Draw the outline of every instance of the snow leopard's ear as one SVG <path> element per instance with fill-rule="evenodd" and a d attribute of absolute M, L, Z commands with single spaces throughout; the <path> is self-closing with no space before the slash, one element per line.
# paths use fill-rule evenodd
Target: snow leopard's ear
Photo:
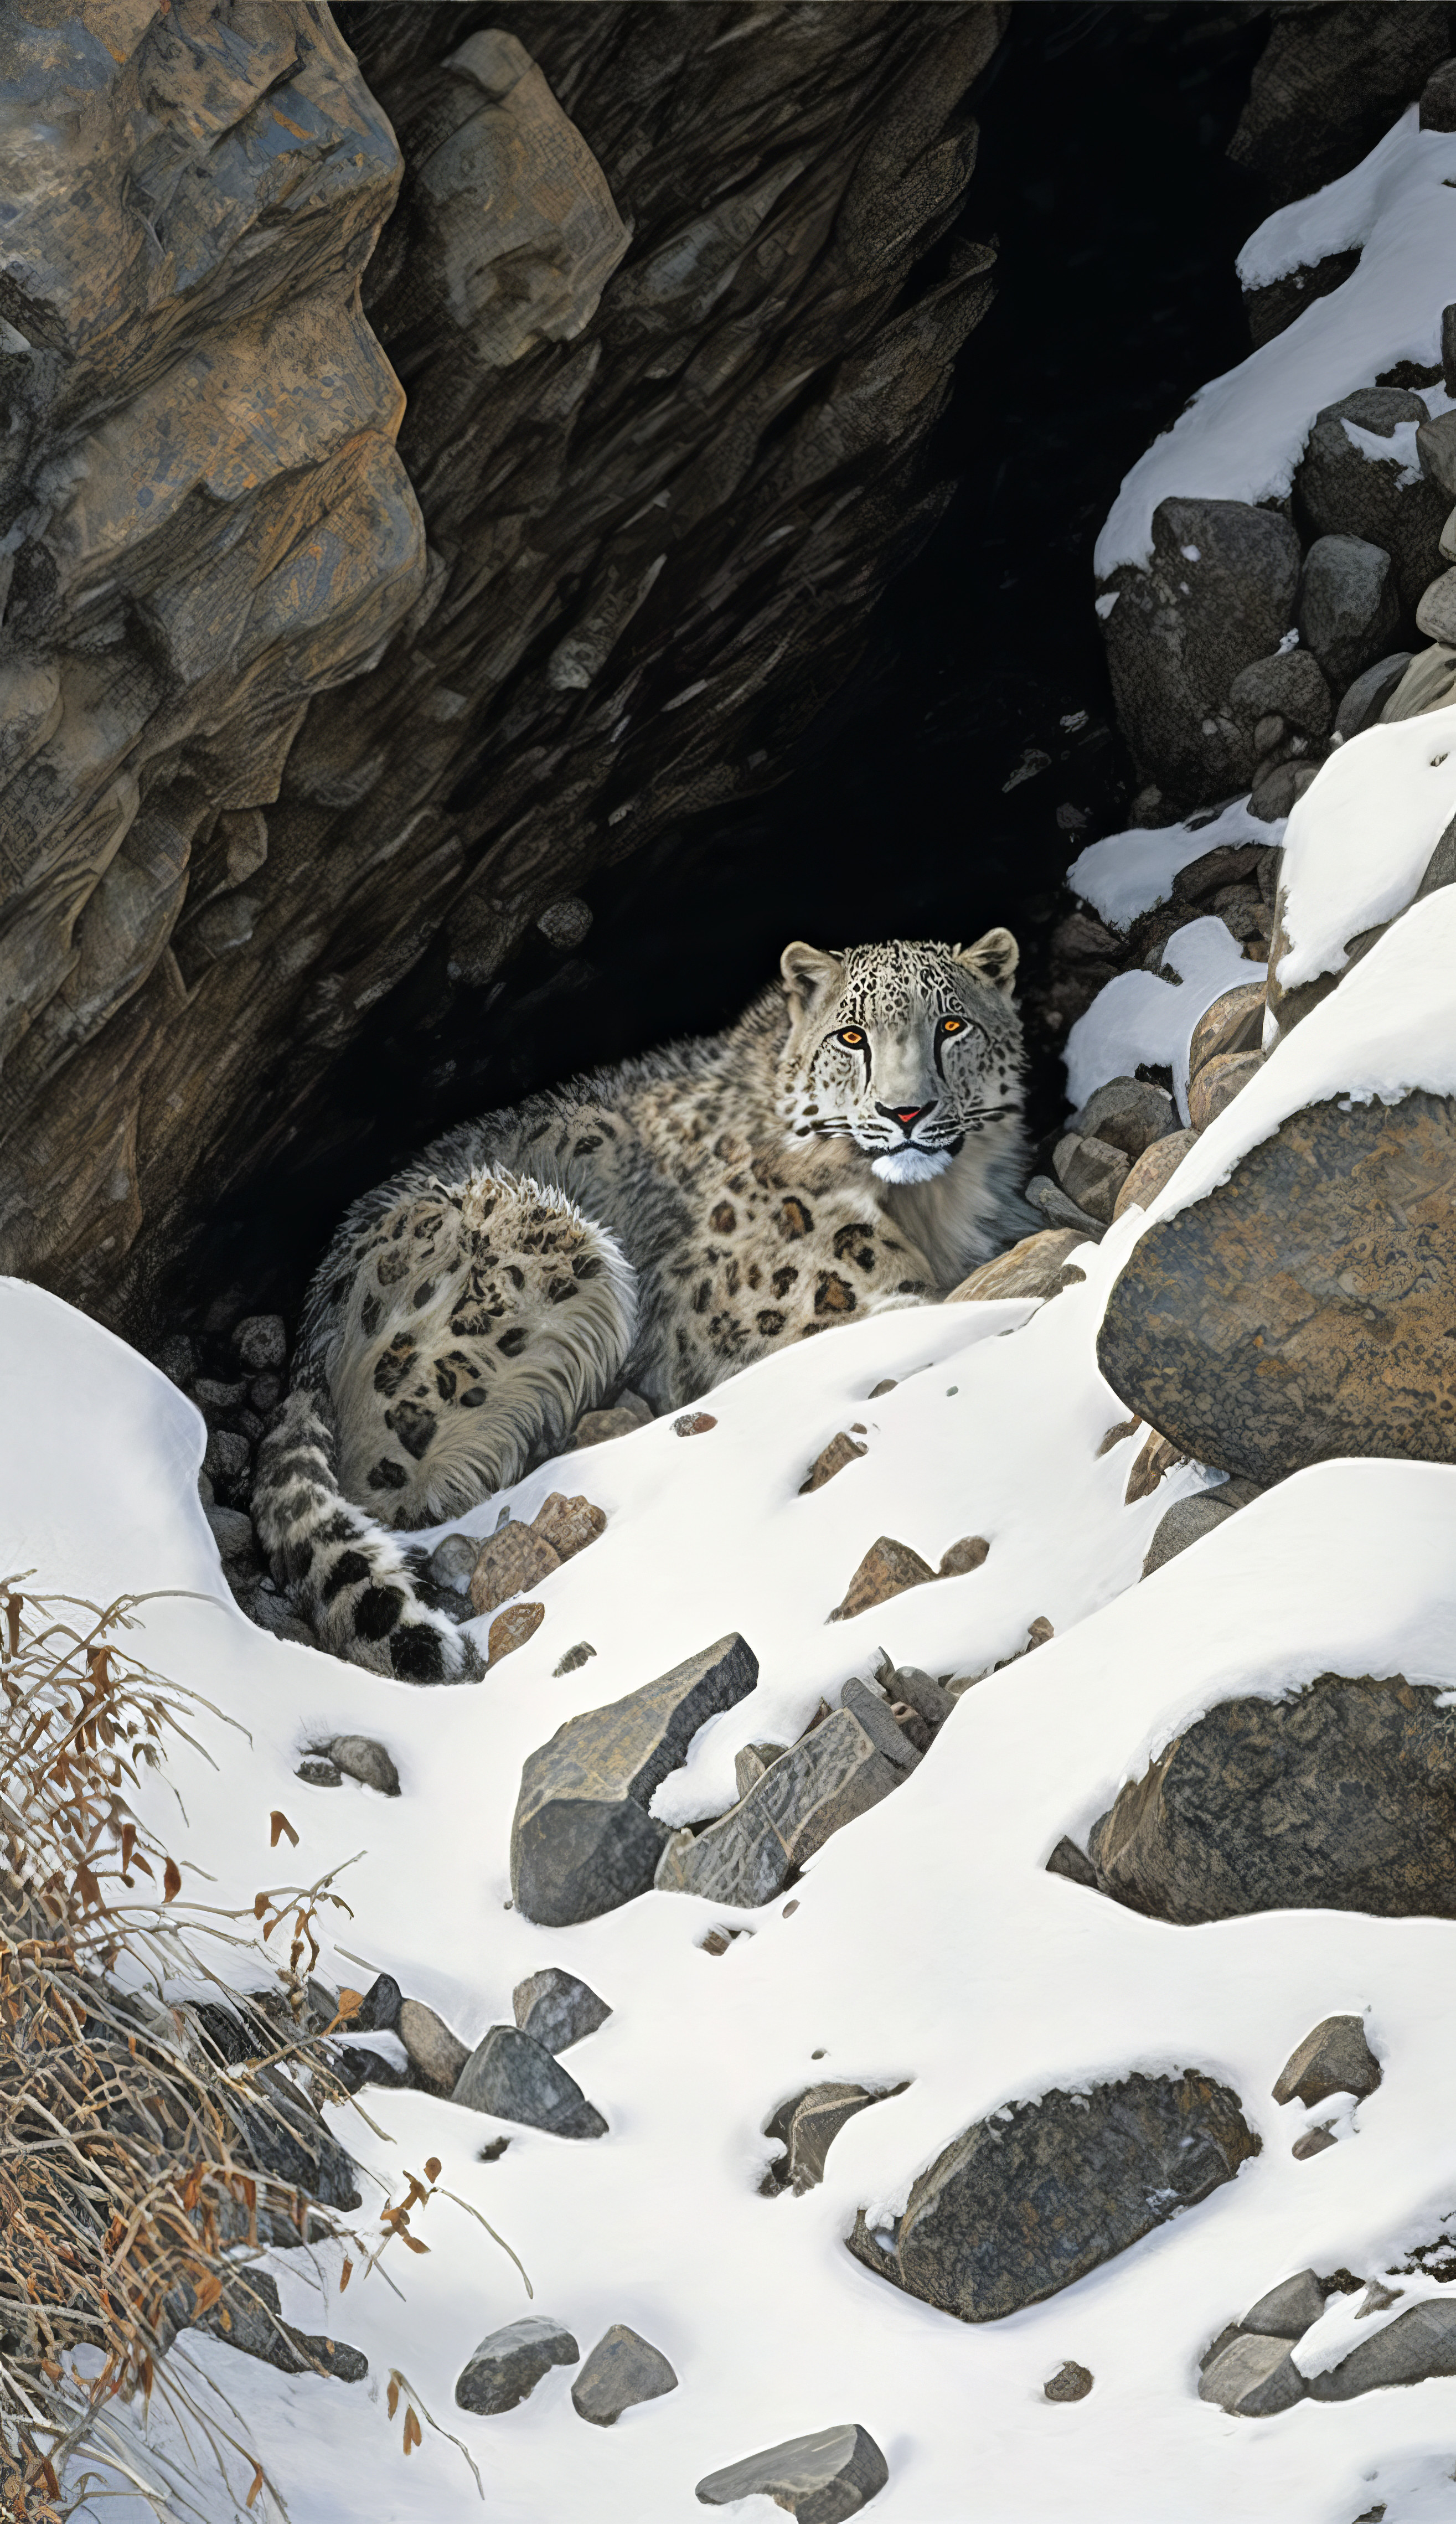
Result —
<path fill-rule="evenodd" d="M 1007 928 L 997 927 L 986 933 L 970 946 L 955 949 L 954 960 L 977 978 L 990 984 L 1008 997 L 1013 992 L 1019 957 L 1017 942 Z"/>
<path fill-rule="evenodd" d="M 780 959 L 780 969 L 793 1017 L 797 1019 L 808 1013 L 839 990 L 843 983 L 845 967 L 839 956 L 815 948 L 801 941 L 787 946 Z"/>

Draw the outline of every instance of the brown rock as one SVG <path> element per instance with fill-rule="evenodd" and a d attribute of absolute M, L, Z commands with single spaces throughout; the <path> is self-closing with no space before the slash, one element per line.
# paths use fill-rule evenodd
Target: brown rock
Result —
<path fill-rule="evenodd" d="M 451 2094 L 470 2055 L 468 2047 L 458 2039 L 435 2012 L 419 2002 L 406 1999 L 401 2004 L 397 2027 L 398 2035 L 419 2079 L 435 2093 Z"/>
<path fill-rule="evenodd" d="M 1321 2127 L 1305 2132 L 1293 2143 L 1290 2152 L 1294 2160 L 1305 2161 L 1338 2143 L 1332 2130 L 1327 2127 Z"/>
<path fill-rule="evenodd" d="M 1266 987 L 1262 981 L 1235 987 L 1214 999 L 1193 1030 L 1189 1052 L 1189 1077 L 1195 1077 L 1207 1062 L 1222 1055 L 1261 1049 Z"/>
<path fill-rule="evenodd" d="M 1106 1431 L 1096 1450 L 1096 1459 L 1100 1459 L 1119 1445 L 1137 1433 L 1143 1423 L 1135 1415 L 1126 1420 L 1115 1424 Z"/>
<path fill-rule="evenodd" d="M 1155 1430 L 1150 1430 L 1131 1469 L 1125 1492 L 1125 1505 L 1131 1505 L 1154 1493 L 1166 1473 L 1188 1457 Z"/>
<path fill-rule="evenodd" d="M 623 1393 L 614 1407 L 583 1414 L 564 1451 L 584 1449 L 633 1432 L 640 1427 L 651 1425 L 654 1415 L 650 1406 L 635 1394 Z"/>
<path fill-rule="evenodd" d="M 488 1663 L 492 1669 L 504 1658 L 528 1641 L 545 1620 L 545 1606 L 538 1602 L 512 1603 L 492 1622 L 488 1635 L 487 1651 Z"/>
<path fill-rule="evenodd" d="M 1189 1122 L 1196 1133 L 1204 1130 L 1262 1067 L 1262 1055 L 1259 1051 L 1220 1053 L 1207 1060 L 1191 1081 L 1189 1092 Z"/>
<path fill-rule="evenodd" d="M 1124 1153 L 1132 1162 L 1143 1154 L 1146 1148 L 1178 1127 L 1177 1112 L 1167 1090 L 1130 1075 L 1111 1080 L 1096 1090 L 1067 1127 L 1083 1137 L 1099 1140 Z"/>
<path fill-rule="evenodd" d="M 952 1544 L 942 1557 L 938 1574 L 941 1578 L 953 1577 L 972 1572 L 980 1568 L 988 1558 L 991 1546 L 988 1540 L 978 1535 L 970 1535 Z"/>
<path fill-rule="evenodd" d="M 569 1498 L 560 1493 L 551 1493 L 532 1522 L 530 1530 L 551 1547 L 558 1561 L 565 1561 L 586 1547 L 605 1532 L 607 1521 L 605 1512 L 581 1495 Z"/>
<path fill-rule="evenodd" d="M 898 1380 L 892 1378 L 885 1378 L 878 1383 L 870 1390 L 869 1399 L 879 1398 L 895 1389 L 898 1383 Z"/>
<path fill-rule="evenodd" d="M 1309 2110 L 1336 2093 L 1349 2092 L 1363 2098 L 1378 2089 L 1383 2072 L 1369 2046 L 1361 2015 L 1339 2014 L 1326 2018 L 1309 2033 L 1290 2056 L 1272 2089 L 1273 2099 L 1282 2106 L 1297 2098 Z"/>
<path fill-rule="evenodd" d="M 1131 1206 L 1149 1208 L 1198 1137 L 1194 1130 L 1175 1131 L 1153 1144 L 1131 1167 L 1116 1199 L 1113 1214 L 1115 1221 Z"/>
<path fill-rule="evenodd" d="M 851 1578 L 843 1601 L 828 1617 L 832 1621 L 850 1619 L 908 1588 L 932 1579 L 937 1574 L 915 1551 L 891 1537 L 881 1535 L 869 1549 Z"/>
<path fill-rule="evenodd" d="M 840 1432 L 828 1443 L 815 1460 L 808 1477 L 800 1487 L 799 1495 L 810 1494 L 820 1488 L 840 1471 L 866 1455 L 867 1447 L 856 1442 L 845 1432 Z"/>
<path fill-rule="evenodd" d="M 531 1527 L 510 1520 L 483 1544 L 469 1582 L 469 1597 L 476 1614 L 485 1614 L 541 1581 L 560 1565 L 561 1557 L 547 1537 Z"/>
<path fill-rule="evenodd" d="M 682 1437 L 707 1432 L 716 1427 L 717 1423 L 713 1416 L 703 1412 L 681 1414 L 673 1423 L 674 1433 Z"/>
<path fill-rule="evenodd" d="M 1098 1365 L 1116 1392 L 1189 1456 L 1266 1486 L 1306 1464 L 1353 1454 L 1456 1461 L 1456 1101 L 1417 1091 L 1395 1105 L 1326 1102 L 1294 1114 L 1240 1161 L 1229 1182 L 1141 1237 L 1110 1294 L 1097 1343 Z"/>
<path fill-rule="evenodd" d="M 1052 1227 L 1027 1237 L 994 1260 L 979 1267 L 951 1291 L 948 1301 L 1020 1297 L 1045 1297 L 1056 1293 L 1065 1283 L 1065 1270 L 1070 1254 L 1088 1240 L 1078 1230 Z M 890 1388 L 889 1383 L 876 1387 L 870 1398 Z M 1070 1276 L 1081 1278 L 1086 1275 L 1076 1272 Z"/>
<path fill-rule="evenodd" d="M 1051 1159 L 1056 1180 L 1072 1201 L 1101 1225 L 1111 1222 L 1114 1199 L 1129 1170 L 1129 1160 L 1122 1150 L 1097 1139 L 1068 1133 L 1057 1144 Z"/>
<path fill-rule="evenodd" d="M 1047 2401 L 1058 2403 L 1072 2403 L 1084 2399 L 1092 2390 L 1094 2379 L 1092 2373 L 1077 2361 L 1067 2360 L 1043 2386 L 1043 2395 Z"/>

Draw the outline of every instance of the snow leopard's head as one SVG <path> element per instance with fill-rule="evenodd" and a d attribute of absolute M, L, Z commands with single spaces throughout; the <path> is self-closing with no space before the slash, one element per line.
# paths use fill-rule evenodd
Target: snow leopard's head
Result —
<path fill-rule="evenodd" d="M 1008 930 L 996 927 L 965 949 L 935 943 L 898 942 L 830 953 L 798 942 L 785 948 L 780 965 L 790 1012 L 790 1031 L 778 1064 L 779 1107 L 792 1137 L 850 1137 L 870 1160 L 874 1174 L 890 1184 L 920 1184 L 945 1171 L 970 1135 L 1021 1114 L 1023 1037 L 1012 997 L 1019 949 Z"/>

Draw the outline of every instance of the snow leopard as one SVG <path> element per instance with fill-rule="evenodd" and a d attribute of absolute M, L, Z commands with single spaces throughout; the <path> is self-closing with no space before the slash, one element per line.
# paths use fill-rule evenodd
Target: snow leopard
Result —
<path fill-rule="evenodd" d="M 287 1395 L 262 1442 L 252 1513 L 275 1579 L 328 1650 L 380 1674 L 418 1683 L 473 1678 L 484 1670 L 473 1640 L 423 1578 L 423 1551 L 398 1537 L 462 1515 L 560 1449 L 581 1415 L 628 1389 L 660 1413 L 680 1409 L 752 1361 L 793 1341 L 893 1307 L 930 1303 L 1038 1223 L 1020 1195 L 1027 1168 L 1015 939 L 997 927 L 968 946 L 901 941 L 831 951 L 791 943 L 772 983 L 728 1030 L 600 1070 L 452 1130 L 348 1211 L 309 1289 Z"/>

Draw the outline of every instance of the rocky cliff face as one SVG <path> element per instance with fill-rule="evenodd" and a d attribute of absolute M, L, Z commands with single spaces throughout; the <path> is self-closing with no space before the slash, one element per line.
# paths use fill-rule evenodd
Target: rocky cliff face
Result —
<path fill-rule="evenodd" d="M 0 388 L 6 397 L 0 798 L 8 887 L 0 944 L 0 1261 L 121 1322 L 207 1197 L 278 1150 L 362 1015 L 426 955 L 437 993 L 489 978 L 538 918 L 569 933 L 587 872 L 649 842 L 669 817 L 769 782 L 785 746 L 849 664 L 877 592 L 941 509 L 922 462 L 955 350 L 988 302 L 990 250 L 956 245 L 932 282 L 916 267 L 957 213 L 975 157 L 975 124 L 956 104 L 996 44 L 1004 9 L 847 6 L 343 7 L 136 0 L 53 26 L 13 10 L 0 39 L 0 103 L 13 218 L 0 251 Z"/>

